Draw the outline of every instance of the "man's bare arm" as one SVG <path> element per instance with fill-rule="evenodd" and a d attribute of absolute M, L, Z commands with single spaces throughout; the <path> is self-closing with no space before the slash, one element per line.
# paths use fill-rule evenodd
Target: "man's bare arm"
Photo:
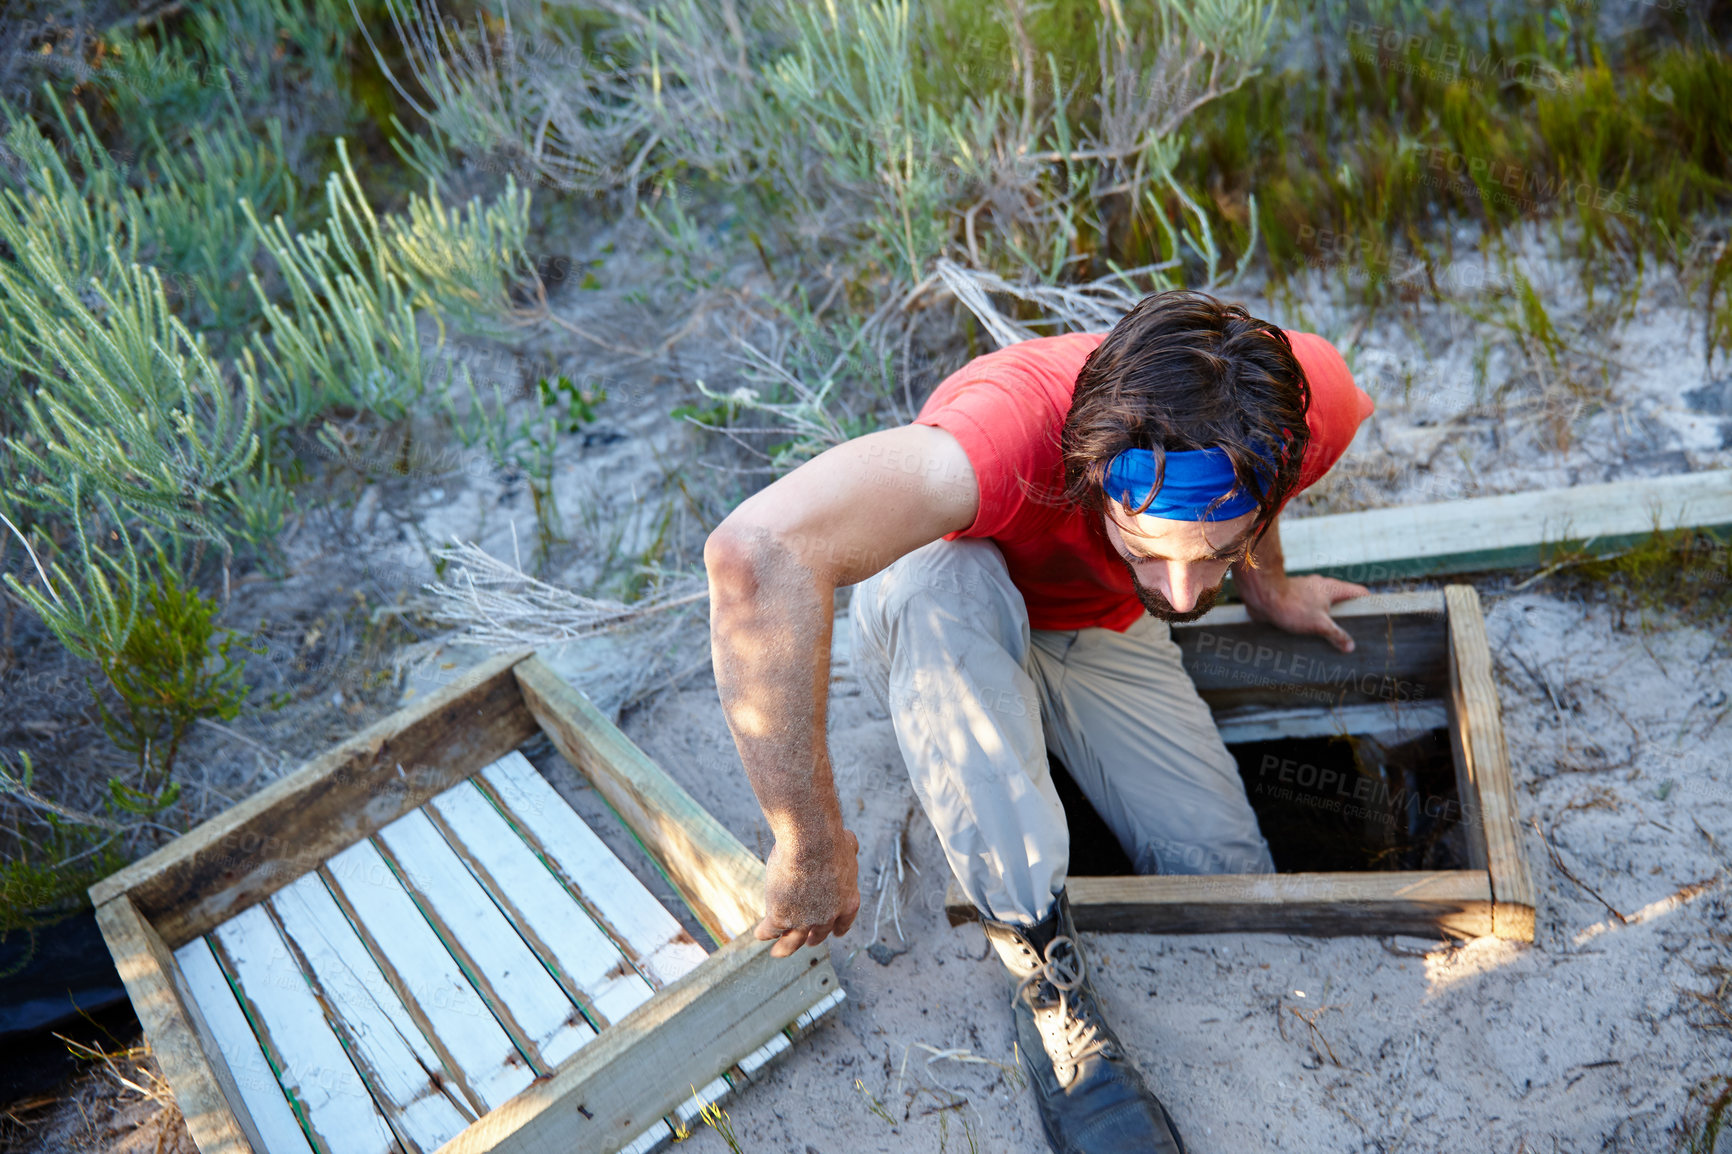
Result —
<path fill-rule="evenodd" d="M 1249 615 L 1255 620 L 1268 622 L 1290 633 L 1321 635 L 1343 653 L 1354 649 L 1352 638 L 1328 615 L 1331 605 L 1370 593 L 1361 585 L 1321 576 L 1289 577 L 1285 571 L 1278 516 L 1251 554 L 1251 565 L 1234 565 L 1234 575 Z"/>
<path fill-rule="evenodd" d="M 835 588 L 862 581 L 907 553 L 972 523 L 978 506 L 978 486 L 967 456 L 951 435 L 933 427 L 912 425 L 868 435 L 829 450 L 745 501 L 711 535 L 704 550 L 711 595 L 712 654 L 721 700 L 743 763 L 776 843 L 769 854 L 765 917 L 755 931 L 760 940 L 778 939 L 777 956 L 846 932 L 859 908 L 855 857 L 858 842 L 843 826 L 824 737 Z"/>

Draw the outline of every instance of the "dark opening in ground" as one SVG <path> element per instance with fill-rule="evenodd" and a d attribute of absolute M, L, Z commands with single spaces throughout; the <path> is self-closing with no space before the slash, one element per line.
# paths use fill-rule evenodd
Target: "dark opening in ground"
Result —
<path fill-rule="evenodd" d="M 1467 844 L 1448 731 L 1439 728 L 1387 742 L 1371 735 L 1287 739 L 1230 746 L 1278 872 L 1441 870 L 1468 868 Z"/>
<path fill-rule="evenodd" d="M 1467 837 L 1447 730 L 1439 728 L 1393 738 L 1387 734 L 1284 739 L 1229 745 L 1279 873 L 1469 869 Z M 1058 758 L 1048 759 L 1071 830 L 1071 876 L 1123 876 L 1134 872 L 1128 856 Z"/>

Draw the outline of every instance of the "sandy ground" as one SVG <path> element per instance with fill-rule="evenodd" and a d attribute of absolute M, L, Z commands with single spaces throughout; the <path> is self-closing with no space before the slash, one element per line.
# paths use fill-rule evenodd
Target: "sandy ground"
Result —
<path fill-rule="evenodd" d="M 1504 664 L 1500 684 L 1524 817 L 1537 819 L 1572 872 L 1635 923 L 1626 925 L 1552 865 L 1537 832 L 1525 844 L 1542 895 L 1537 943 L 1529 947 L 1488 939 L 1453 948 L 1407 939 L 1322 939 L 1269 935 L 1090 935 L 1097 983 L 1117 1028 L 1198 1154 L 1256 1151 L 1666 1151 L 1691 1086 L 1727 1068 L 1727 1037 L 1693 1027 L 1707 966 L 1728 961 L 1726 905 L 1718 880 L 1731 859 L 1732 813 L 1723 781 L 1732 735 L 1712 722 L 1728 669 L 1725 655 L 1703 662 L 1712 639 L 1698 631 L 1624 632 L 1607 609 L 1542 594 L 1503 596 L 1486 589 L 1489 630 L 1502 649 L 1543 670 L 1548 690 Z M 923 819 L 912 823 L 900 932 L 883 916 L 876 939 L 903 953 L 881 966 L 869 958 L 877 876 L 912 799 L 888 723 L 838 662 L 830 726 L 842 804 L 863 845 L 861 924 L 831 951 L 850 1000 L 784 1063 L 727 1106 L 746 1150 L 971 1150 L 1044 1151 L 1030 1097 L 981 1060 L 1009 1063 L 1011 1036 L 1003 973 L 976 926 L 949 927 L 941 911 L 947 868 Z M 750 846 L 765 838 L 710 685 L 693 684 L 632 718 L 627 731 Z M 726 1149 L 716 1134 L 693 1136 L 693 1151 Z"/>
<path fill-rule="evenodd" d="M 1258 936 L 1091 935 L 1097 982 L 1116 1026 L 1198 1154 L 1249 1152 L 1652 1152 L 1685 1147 L 1693 1088 L 1732 1067 L 1728 1032 L 1697 995 L 1715 989 L 1732 952 L 1723 877 L 1732 860 L 1732 807 L 1726 787 L 1732 655 L 1716 634 L 1667 617 L 1643 622 L 1608 605 L 1603 591 L 1546 581 L 1516 593 L 1511 578 L 1480 581 L 1526 834 L 1525 847 L 1541 895 L 1535 944 Z M 1261 313 L 1336 339 L 1380 409 L 1337 472 L 1307 503 L 1319 513 L 1726 466 L 1732 437 L 1723 381 L 1702 362 L 1699 320 L 1680 287 L 1654 283 L 1621 314 L 1586 295 L 1536 238 L 1521 263 L 1504 268 L 1472 257 L 1442 270 L 1456 300 L 1490 322 L 1424 303 L 1359 326 L 1324 278 Z M 977 926 L 949 927 L 940 909 L 948 872 L 929 827 L 915 810 L 899 928 L 873 916 L 879 881 L 913 801 L 888 722 L 852 680 L 841 620 L 829 726 L 844 812 L 861 838 L 864 914 L 849 937 L 829 947 L 850 998 L 831 1022 L 729 1109 L 745 1150 L 1046 1150 L 1030 1097 L 1005 1075 L 1012 1040 L 1002 972 Z M 766 838 L 709 684 L 695 682 L 629 717 L 626 729 L 750 846 Z M 1558 361 L 1537 364 L 1496 309 L 1512 292 L 1513 268 L 1538 286 L 1566 336 Z M 880 966 L 865 950 L 875 940 L 902 952 Z M 725 1149 L 716 1133 L 693 1136 L 694 1151 Z"/>

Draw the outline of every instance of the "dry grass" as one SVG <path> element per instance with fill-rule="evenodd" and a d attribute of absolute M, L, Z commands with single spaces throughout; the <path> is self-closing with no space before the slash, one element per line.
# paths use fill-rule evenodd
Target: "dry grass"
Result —
<path fill-rule="evenodd" d="M 142 1040 L 130 1045 L 116 1043 L 110 1050 L 66 1040 L 67 1047 L 82 1064 L 81 1072 L 57 1095 L 43 1096 L 11 1104 L 0 1116 L 0 1151 L 68 1151 L 113 1154 L 198 1154 L 183 1118 L 146 1045 Z"/>

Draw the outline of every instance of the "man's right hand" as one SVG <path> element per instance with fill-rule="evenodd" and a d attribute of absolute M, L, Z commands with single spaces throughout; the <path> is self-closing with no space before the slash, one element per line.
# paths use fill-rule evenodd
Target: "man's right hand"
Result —
<path fill-rule="evenodd" d="M 774 957 L 788 957 L 803 945 L 818 945 L 832 934 L 841 937 L 851 926 L 861 906 L 857 882 L 858 840 L 852 832 L 841 828 L 840 837 L 830 839 L 827 847 L 785 851 L 780 841 L 772 848 L 767 861 L 766 914 L 753 932 L 759 941 L 777 940 L 771 952 Z"/>
<path fill-rule="evenodd" d="M 872 433 L 831 449 L 744 501 L 707 539 L 704 556 L 710 582 L 712 652 L 718 692 L 745 770 L 775 842 L 767 863 L 766 914 L 754 931 L 780 957 L 847 931 L 858 912 L 857 840 L 844 828 L 825 743 L 835 589 L 861 581 L 917 548 L 973 524 L 980 495 L 969 458 L 950 433 L 928 426 L 913 425 Z"/>

